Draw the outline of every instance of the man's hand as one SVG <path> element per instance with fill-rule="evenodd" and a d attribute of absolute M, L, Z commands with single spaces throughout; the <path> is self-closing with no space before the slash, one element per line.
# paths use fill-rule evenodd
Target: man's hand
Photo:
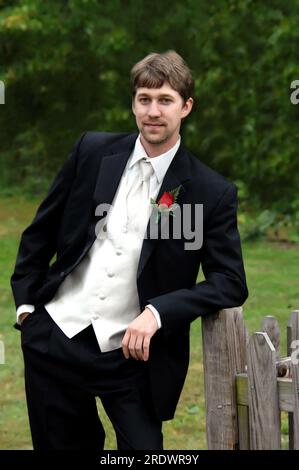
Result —
<path fill-rule="evenodd" d="M 151 338 L 155 334 L 158 329 L 158 325 L 154 315 L 149 308 L 145 308 L 145 310 L 135 319 L 130 323 L 123 338 L 122 343 L 122 347 L 125 358 L 128 359 L 131 357 L 137 360 L 142 360 L 147 361 L 149 357 L 149 350 Z"/>
<path fill-rule="evenodd" d="M 19 318 L 20 324 L 21 326 L 25 318 L 29 315 L 30 315 L 30 313 L 25 312 L 21 314 L 20 314 Z"/>

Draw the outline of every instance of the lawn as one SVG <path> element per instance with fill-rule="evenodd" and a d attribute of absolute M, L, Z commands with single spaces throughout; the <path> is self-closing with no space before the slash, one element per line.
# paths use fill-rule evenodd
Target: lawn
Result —
<path fill-rule="evenodd" d="M 19 334 L 13 327 L 15 311 L 10 288 L 9 279 L 13 269 L 20 234 L 32 218 L 38 202 L 32 201 L 20 198 L 0 198 L 0 240 L 1 244 L 0 257 L 1 262 L 0 283 L 0 339 L 5 343 L 5 364 L 0 364 L 0 449 L 31 449 L 31 443 L 27 417 L 23 382 L 23 370 L 22 357 L 19 342 Z M 299 309 L 299 249 L 298 245 L 278 244 L 260 241 L 242 244 L 250 296 L 244 308 L 245 322 L 250 333 L 259 330 L 263 316 L 274 315 L 279 321 L 282 335 L 281 342 L 281 354 L 286 355 L 285 331 L 291 309 Z M 206 449 L 205 428 L 205 417 L 200 323 L 198 319 L 192 326 L 191 362 L 184 389 L 173 421 L 164 423 L 164 441 L 165 449 Z M 115 449 L 114 433 L 99 403 L 99 411 L 107 432 L 106 449 Z"/>

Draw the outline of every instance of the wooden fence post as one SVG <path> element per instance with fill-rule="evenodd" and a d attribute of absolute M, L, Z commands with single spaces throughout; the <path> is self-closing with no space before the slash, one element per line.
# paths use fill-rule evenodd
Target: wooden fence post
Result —
<path fill-rule="evenodd" d="M 253 450 L 269 450 L 280 449 L 280 415 L 277 384 L 276 361 L 276 351 L 266 332 L 257 332 L 250 338 L 247 349 L 248 386 L 249 421 L 250 439 L 250 448 Z"/>
<path fill-rule="evenodd" d="M 287 355 L 290 356 L 292 351 L 291 348 L 291 341 L 299 339 L 299 310 L 295 310 L 291 312 L 290 319 L 288 323 L 287 330 L 287 346 L 288 350 L 287 351 Z"/>
<path fill-rule="evenodd" d="M 276 360 L 280 360 L 280 331 L 277 319 L 274 316 L 268 315 L 263 318 L 261 328 L 262 331 L 266 332 L 276 351 Z"/>
<path fill-rule="evenodd" d="M 203 356 L 205 387 L 206 411 L 206 428 L 208 448 L 214 450 L 234 449 L 239 448 L 238 433 L 235 378 L 237 373 L 245 372 L 246 354 L 246 344 L 247 332 L 243 320 L 241 306 L 236 308 L 224 309 L 212 316 L 202 317 Z"/>
<path fill-rule="evenodd" d="M 292 351 L 291 344 L 293 340 L 299 340 L 299 310 L 295 310 L 291 312 L 291 313 L 287 328 L 287 355 L 291 357 Z M 294 426 L 293 413 L 288 413 L 289 438 L 289 448 L 290 450 L 294 449 Z"/>
<path fill-rule="evenodd" d="M 298 397 L 299 389 L 299 362 L 297 357 L 296 359 L 296 363 L 291 363 L 292 376 L 292 380 L 294 399 L 294 411 L 292 416 L 293 418 L 293 449 L 298 450 L 299 450 L 299 395 Z"/>

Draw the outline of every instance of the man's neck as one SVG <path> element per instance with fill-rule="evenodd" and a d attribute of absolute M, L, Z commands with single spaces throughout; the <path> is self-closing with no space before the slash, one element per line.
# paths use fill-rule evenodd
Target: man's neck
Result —
<path fill-rule="evenodd" d="M 150 158 L 153 158 L 163 154 L 170 150 L 177 143 L 179 136 L 179 135 L 174 136 L 171 140 L 157 144 L 152 144 L 148 142 L 144 139 L 142 135 L 140 135 L 140 139 L 141 143 L 145 150 L 147 154 Z"/>

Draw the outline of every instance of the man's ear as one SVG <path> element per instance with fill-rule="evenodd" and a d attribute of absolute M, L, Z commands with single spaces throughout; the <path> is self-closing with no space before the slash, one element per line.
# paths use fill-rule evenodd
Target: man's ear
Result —
<path fill-rule="evenodd" d="M 194 102 L 193 98 L 191 97 L 190 96 L 184 104 L 182 108 L 182 119 L 187 117 L 190 113 L 192 109 Z"/>
<path fill-rule="evenodd" d="M 132 97 L 132 111 L 135 116 L 135 97 Z"/>

